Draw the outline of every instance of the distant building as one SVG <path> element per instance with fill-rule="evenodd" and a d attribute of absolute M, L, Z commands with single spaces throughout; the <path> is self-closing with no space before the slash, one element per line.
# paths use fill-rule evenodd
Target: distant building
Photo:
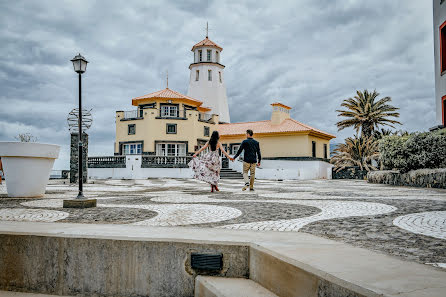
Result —
<path fill-rule="evenodd" d="M 116 130 L 115 155 L 145 155 L 168 156 L 185 156 L 190 155 L 209 140 L 211 133 L 215 130 L 219 120 L 218 115 L 206 113 L 210 111 L 209 108 L 202 106 L 203 102 L 167 88 L 162 90 L 132 99 L 132 105 L 138 109 L 130 111 L 116 111 Z"/>
<path fill-rule="evenodd" d="M 241 143 L 246 137 L 246 129 L 254 130 L 254 137 L 259 141 L 262 154 L 262 166 L 257 172 L 258 178 L 277 179 L 302 179 L 331 178 L 332 165 L 327 162 L 330 157 L 330 140 L 335 136 L 297 121 L 290 117 L 291 108 L 281 103 L 272 103 L 271 119 L 257 122 L 230 123 L 230 118 L 223 72 L 224 67 L 221 63 L 221 54 L 222 48 L 207 37 L 193 46 L 194 60 L 190 65 L 190 78 L 187 96 L 168 88 L 132 99 L 133 111 L 116 111 L 116 138 L 114 148 L 114 157 L 89 157 L 89 176 L 93 178 L 128 178 L 132 179 L 154 177 L 192 177 L 192 172 L 187 166 L 194 152 L 205 145 L 213 131 L 219 131 L 221 143 L 230 154 L 235 154 Z M 223 167 L 229 167 L 240 172 L 243 162 L 230 162 L 222 157 Z"/>
<path fill-rule="evenodd" d="M 213 114 L 218 114 L 220 122 L 229 123 L 230 119 L 226 92 L 225 81 L 223 71 L 225 67 L 221 62 L 221 53 L 224 49 L 212 41 L 207 37 L 193 46 L 192 51 L 194 54 L 194 62 L 190 64 L 190 80 L 187 95 L 194 98 L 197 98 L 202 101 L 204 105 L 211 108 Z"/>
<path fill-rule="evenodd" d="M 435 74 L 435 94 L 436 116 L 436 128 L 446 127 L 446 1 L 442 0 L 433 0 L 433 22 L 434 44 Z"/>
<path fill-rule="evenodd" d="M 263 159 L 306 160 L 315 160 L 328 159 L 330 156 L 329 140 L 336 137 L 332 135 L 297 121 L 290 117 L 290 109 L 292 108 L 280 103 L 272 103 L 272 110 L 271 119 L 263 121 L 234 123 L 230 124 L 220 124 L 218 128 L 223 146 L 229 148 L 230 153 L 235 154 L 237 151 L 241 142 L 246 138 L 246 130 L 249 129 L 253 130 L 255 139 L 259 140 Z"/>

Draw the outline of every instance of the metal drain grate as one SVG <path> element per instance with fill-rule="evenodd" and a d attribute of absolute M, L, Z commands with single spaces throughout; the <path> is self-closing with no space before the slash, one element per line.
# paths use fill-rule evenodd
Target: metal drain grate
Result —
<path fill-rule="evenodd" d="M 193 269 L 208 270 L 220 270 L 222 269 L 223 259 L 222 261 L 223 255 L 221 254 L 208 254 L 192 253 L 191 256 L 191 266 Z"/>

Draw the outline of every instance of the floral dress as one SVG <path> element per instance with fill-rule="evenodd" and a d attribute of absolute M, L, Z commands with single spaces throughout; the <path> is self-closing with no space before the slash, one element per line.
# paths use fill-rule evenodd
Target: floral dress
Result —
<path fill-rule="evenodd" d="M 215 151 L 210 151 L 202 156 L 194 158 L 190 161 L 188 165 L 194 172 L 194 178 L 208 183 L 212 185 L 217 185 L 220 178 L 220 170 L 221 166 L 220 157 L 217 150 Z"/>

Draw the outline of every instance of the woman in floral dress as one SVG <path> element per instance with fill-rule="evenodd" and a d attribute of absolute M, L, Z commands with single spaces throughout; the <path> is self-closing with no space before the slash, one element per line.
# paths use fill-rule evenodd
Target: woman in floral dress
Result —
<path fill-rule="evenodd" d="M 219 154 L 217 149 L 220 149 L 225 156 L 232 161 L 234 160 L 224 149 L 219 140 L 219 133 L 216 131 L 214 131 L 211 136 L 210 140 L 198 151 L 193 155 L 193 159 L 189 162 L 189 166 L 194 172 L 194 178 L 209 183 L 211 186 L 211 192 L 214 192 L 214 189 L 219 192 L 218 186 L 218 182 L 220 178 L 220 173 L 221 163 Z M 210 146 L 210 151 L 203 155 L 198 158 L 197 157 L 200 153 Z"/>

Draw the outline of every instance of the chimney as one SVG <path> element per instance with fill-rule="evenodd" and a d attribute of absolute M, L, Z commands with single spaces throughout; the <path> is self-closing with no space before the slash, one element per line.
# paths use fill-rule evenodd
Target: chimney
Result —
<path fill-rule="evenodd" d="M 290 118 L 290 113 L 291 107 L 285 105 L 277 102 L 271 104 L 272 108 L 273 108 L 271 117 L 271 121 L 273 125 L 278 125 L 282 123 L 285 120 Z"/>

